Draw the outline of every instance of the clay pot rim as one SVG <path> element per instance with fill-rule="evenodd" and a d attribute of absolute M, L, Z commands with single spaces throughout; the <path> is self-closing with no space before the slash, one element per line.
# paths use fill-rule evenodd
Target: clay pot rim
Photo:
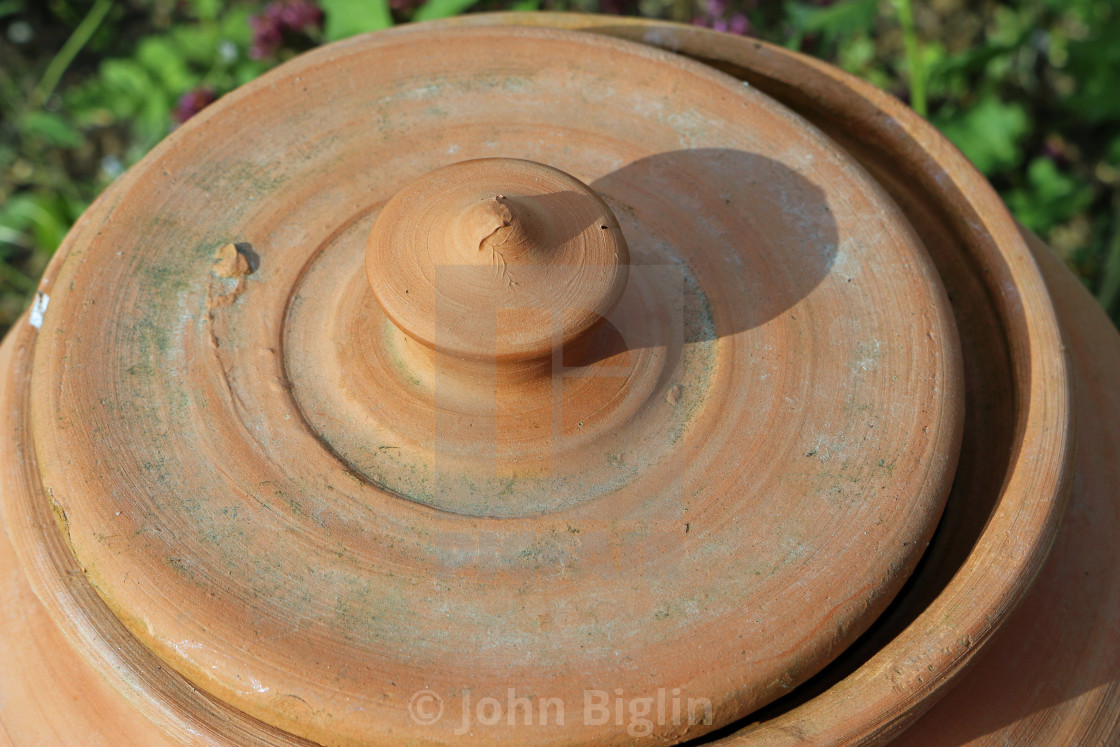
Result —
<path fill-rule="evenodd" d="M 780 47 L 666 22 L 559 14 L 503 14 L 431 22 L 425 26 L 471 23 L 551 25 L 592 32 L 625 35 L 630 29 L 648 32 L 639 40 L 708 61 L 735 63 L 781 83 L 792 76 L 786 69 L 819 83 L 813 94 L 832 111 L 861 111 L 888 115 L 897 126 L 891 144 L 915 146 L 918 155 L 898 157 L 920 167 L 922 178 L 950 177 L 943 185 L 954 188 L 956 197 L 973 209 L 973 250 L 984 229 L 990 229 L 990 256 L 976 257 L 1000 279 L 1015 282 L 993 296 L 1007 329 L 1017 388 L 1016 448 L 1000 500 L 985 531 L 958 574 L 937 600 L 906 631 L 946 628 L 939 620 L 954 596 L 970 593 L 970 576 L 990 579 L 981 588 L 992 591 L 991 604 L 967 617 L 949 633 L 971 635 L 973 645 L 929 677 L 924 690 L 899 695 L 883 672 L 896 661 L 908 661 L 907 652 L 928 649 L 919 636 L 900 636 L 853 675 L 823 695 L 762 726 L 770 737 L 770 729 L 802 729 L 804 734 L 853 740 L 888 738 L 928 708 L 1009 615 L 1029 587 L 1045 559 L 1059 525 L 1071 477 L 1069 374 L 1056 315 L 1036 264 L 1002 202 L 975 168 L 929 124 L 885 93 L 842 71 Z M 92 216 L 111 207 L 103 194 L 70 231 L 40 286 L 47 287 Z M 139 170 L 130 170 L 105 195 L 122 195 L 133 187 Z M 171 134 L 153 152 L 175 147 L 178 133 Z M 1024 464 L 1031 455 L 1048 455 L 1042 467 Z M 35 336 L 24 326 L 19 343 L 31 343 Z M 999 558 L 1001 570 L 995 574 L 992 564 L 1003 548 L 1011 553 Z M 203 112 L 187 126 L 203 126 L 208 113 Z M 756 738 L 750 726 L 732 738 Z M 96 634 L 88 629 L 71 633 L 78 638 Z M 689 55 L 689 48 L 704 48 L 705 55 Z M 851 715 L 852 704 L 863 710 Z"/>
<path fill-rule="evenodd" d="M 134 190 L 138 190 L 142 189 L 142 182 L 137 180 L 148 172 L 138 168 L 133 179 L 121 181 L 123 182 L 111 191 L 117 203 L 122 200 L 126 200 L 137 194 Z M 61 270 L 56 269 L 56 274 L 54 282 L 64 287 L 68 278 L 73 276 L 72 272 L 76 272 L 76 270 L 67 270 L 67 266 L 72 262 L 76 265 L 84 261 L 84 259 L 71 253 L 60 265 Z M 160 159 L 165 158 L 169 151 L 161 148 L 176 148 L 181 141 L 176 138 L 169 140 L 159 149 L 151 154 L 147 159 L 150 170 L 154 164 L 158 166 Z M 297 68 L 293 71 L 286 69 L 283 74 L 287 76 L 300 73 L 300 69 L 314 68 L 317 64 L 321 64 L 318 57 L 303 61 L 301 67 Z M 221 105 L 210 111 L 215 115 L 240 101 L 236 93 L 232 98 L 226 101 L 227 105 L 225 109 Z M 199 128 L 205 128 L 209 120 L 205 117 L 189 124 L 184 128 L 183 132 L 191 132 L 188 128 L 192 127 Z M 94 225 L 98 224 L 106 218 L 105 214 L 106 208 L 111 209 L 111 205 L 107 204 L 99 206 L 101 212 L 96 214 L 96 221 Z M 261 84 L 253 86 L 253 91 L 260 91 L 262 87 L 267 87 L 274 78 L 262 78 Z M 398 38 L 407 35 L 420 34 L 420 31 L 411 29 L 407 29 L 398 33 Z M 85 240 L 91 232 L 87 231 L 82 234 L 78 234 L 77 239 L 74 239 L 74 243 L 80 243 L 80 240 Z M 55 303 L 60 306 L 65 307 L 69 302 L 64 299 L 60 299 Z M 46 355 L 35 355 L 37 362 L 41 362 Z M 661 55 L 666 54 L 656 50 L 650 50 L 650 55 L 656 54 Z M 727 87 L 737 87 L 735 83 L 731 81 L 727 81 Z M 688 64 L 698 68 L 700 67 L 698 64 L 689 62 Z M 424 29 L 423 31 L 430 35 L 430 29 Z M 32 402 L 32 413 L 35 409 L 35 404 Z M 133 624 L 129 624 L 129 627 L 136 628 Z M 241 95 L 250 95 L 243 91 Z M 570 31 L 566 33 L 575 36 Z M 104 595 L 107 600 L 110 595 Z M 561 34 L 558 30 L 556 34 Z M 341 56 L 346 56 L 344 52 Z M 353 49 L 355 45 L 349 48 Z M 194 132 L 198 132 L 197 128 Z"/>

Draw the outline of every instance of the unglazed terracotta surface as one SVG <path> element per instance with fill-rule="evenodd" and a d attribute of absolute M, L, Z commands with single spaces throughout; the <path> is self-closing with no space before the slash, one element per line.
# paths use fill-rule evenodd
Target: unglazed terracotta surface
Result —
<path fill-rule="evenodd" d="M 681 739 L 737 719 L 787 691 L 843 650 L 883 609 L 913 567 L 936 524 L 952 477 L 960 435 L 960 360 L 950 310 L 931 263 L 908 224 L 863 170 L 782 106 L 699 64 L 636 45 L 564 32 L 492 29 L 440 31 L 438 59 L 426 31 L 411 29 L 330 47 L 230 96 L 171 139 L 103 201 L 112 220 L 92 214 L 50 282 L 51 307 L 35 346 L 30 429 L 44 487 L 77 559 L 107 605 L 146 647 L 199 688 L 262 721 L 307 738 L 339 744 L 407 737 L 522 742 L 529 727 L 453 732 L 457 723 L 417 724 L 407 696 L 430 688 L 454 714 L 472 699 L 522 694 L 560 699 L 579 714 L 587 688 L 620 689 L 636 698 L 677 691 L 711 704 L 696 722 L 657 725 L 662 738 Z M 515 387 L 498 376 L 493 401 L 459 395 L 482 384 L 458 369 L 445 378 L 406 345 L 477 360 L 482 354 L 428 335 L 423 315 L 387 300 L 404 288 L 377 241 L 414 224 L 391 221 L 366 240 L 382 206 L 410 181 L 446 164 L 497 154 L 555 165 L 592 186 L 620 218 L 616 224 L 594 196 L 597 237 L 620 229 L 630 250 L 629 281 L 622 293 L 619 239 L 569 265 L 584 272 L 610 269 L 601 288 L 584 282 L 574 307 L 540 301 L 558 316 L 559 343 L 582 339 L 560 371 Z M 626 724 L 595 725 L 575 716 L 555 741 L 628 740 Z M 542 343 L 513 336 L 509 360 L 538 357 Z M 559 227 L 567 205 L 554 197 L 539 209 Z M 554 337 L 548 319 L 525 326 Z"/>
<path fill-rule="evenodd" d="M 48 271 L 42 330 L 23 324 L 0 347 L 4 445 L 0 562 L 10 614 L 0 648 L 0 744 L 299 744 L 444 743 L 631 743 L 630 721 L 589 725 L 580 689 L 620 689 L 629 700 L 665 687 L 713 694 L 713 724 L 658 722 L 646 739 L 683 740 L 725 723 L 710 739 L 756 744 L 884 742 L 893 737 L 924 744 L 1116 741 L 1118 720 L 1116 613 L 1116 560 L 1105 539 L 1118 531 L 1115 460 L 1120 337 L 1068 272 L 1031 236 L 1040 269 L 992 189 L 935 131 L 892 98 L 823 64 L 757 42 L 669 24 L 581 16 L 513 14 L 468 18 L 350 41 L 302 58 L 225 100 L 180 131 L 87 211 Z M 411 184 L 440 181 L 443 166 L 499 155 L 557 167 L 488 160 L 513 185 L 520 170 L 569 181 L 520 213 L 514 188 L 487 189 L 417 222 L 434 199 L 407 200 Z M 462 708 L 490 695 L 503 702 L 511 695 L 565 699 L 565 729 L 461 723 Z M 595 246 L 548 283 L 510 285 L 519 257 Z M 697 57 L 726 76 L 674 55 L 582 34 L 496 28 L 448 32 L 459 25 L 540 24 L 594 30 Z M 408 701 L 427 690 L 443 698 L 443 718 L 424 724 Z M 480 320 L 440 311 L 467 307 L 462 291 L 499 300 Z M 423 274 L 436 278 L 429 305 L 399 298 Z M 1081 444 L 1072 466 L 1071 400 Z M 564 292 L 565 277 L 601 277 Z"/>

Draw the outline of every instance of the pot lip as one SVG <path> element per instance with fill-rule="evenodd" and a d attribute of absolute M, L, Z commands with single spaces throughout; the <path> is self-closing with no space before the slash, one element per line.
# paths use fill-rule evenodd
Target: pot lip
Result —
<path fill-rule="evenodd" d="M 910 627 L 852 675 L 823 694 L 777 718 L 731 734 L 732 740 L 788 736 L 791 729 L 807 738 L 854 740 L 889 738 L 926 710 L 1005 620 L 1028 589 L 1045 560 L 1061 520 L 1072 479 L 1071 417 L 1068 364 L 1056 314 L 1038 267 L 1007 210 L 982 175 L 928 123 L 888 94 L 827 64 L 763 42 L 669 22 L 572 14 L 496 13 L 430 22 L 422 26 L 479 24 L 544 25 L 633 38 L 632 30 L 645 31 L 637 40 L 709 62 L 736 64 L 781 83 L 796 75 L 804 76 L 797 84 L 817 83 L 810 93 L 828 110 L 864 113 L 860 123 L 891 146 L 909 145 L 898 158 L 913 165 L 923 178 L 932 180 L 971 209 L 971 215 L 959 217 L 972 233 L 971 249 L 986 242 L 988 255 L 977 258 L 992 276 L 988 283 L 1008 335 L 1016 389 L 1016 449 L 996 507 L 986 528 L 959 572 L 933 604 L 914 620 Z M 947 641 L 968 635 L 972 643 L 929 677 L 920 689 L 898 687 L 896 678 L 885 674 L 903 662 L 922 672 L 942 641 L 929 642 L 937 632 Z M 133 170 L 99 198 L 73 228 L 49 266 L 40 287 L 47 290 L 92 215 L 113 210 L 110 196 L 131 190 L 138 170 Z M 993 590 L 990 606 L 952 610 L 953 598 L 969 595 L 977 586 Z M 173 147 L 177 138 L 173 132 L 156 150 Z"/>
<path fill-rule="evenodd" d="M 109 220 L 115 206 L 135 189 L 140 189 L 140 179 L 143 175 L 143 169 L 133 169 L 128 177 L 124 177 L 95 204 L 86 215 L 86 220 L 75 227 L 51 269 L 46 276 L 42 287 L 48 291 L 56 283 L 65 285 L 71 272 L 70 265 L 78 266 L 88 258 L 80 250 L 83 244 L 100 224 Z M 150 164 L 156 162 L 170 150 L 176 147 L 180 140 L 173 134 L 145 160 Z M 205 112 L 183 128 L 182 132 L 189 132 L 192 126 L 196 128 L 205 126 L 207 119 Z M 399 37 L 407 34 L 430 33 L 429 27 L 424 29 L 405 29 L 393 33 Z M 31 357 L 39 361 L 43 356 L 38 355 L 32 344 Z M 572 32 L 557 30 L 553 33 L 576 35 Z M 265 76 L 258 87 L 263 87 L 269 82 Z M 700 68 L 700 64 L 687 60 L 689 65 Z M 727 85 L 737 88 L 737 84 L 729 79 Z M 660 49 L 648 54 L 664 54 Z M 65 514 L 61 523 L 65 532 Z M 603 40 L 604 44 L 619 43 Z M 235 93 L 229 98 L 234 99 L 239 95 Z M 63 299 L 58 300 L 59 305 L 64 305 Z M 72 250 L 76 247 L 80 249 L 76 252 Z M 219 107 L 210 112 L 219 111 Z M 304 64 L 309 64 L 305 58 Z M 241 95 L 245 95 L 243 88 Z"/>
<path fill-rule="evenodd" d="M 727 742 L 784 741 L 790 733 L 819 742 L 879 742 L 892 738 L 935 703 L 1005 621 L 1027 593 L 1047 557 L 1063 518 L 1072 483 L 1073 442 L 1069 360 L 1057 315 L 1039 267 L 1008 210 L 986 179 L 949 140 L 901 101 L 870 84 L 825 62 L 766 42 L 665 21 L 564 13 L 512 13 L 478 14 L 429 23 L 443 25 L 545 25 L 628 38 L 697 59 L 741 79 L 735 68 L 802 91 L 826 114 L 842 119 L 858 141 L 882 143 L 879 149 L 907 167 L 958 222 L 954 228 L 984 273 L 1007 340 L 1015 390 L 1014 449 L 995 508 L 970 553 L 938 597 L 899 635 L 853 673 L 823 693 L 769 721 L 750 724 L 723 737 Z M 976 605 L 976 589 L 986 590 L 987 604 Z M 803 109 L 778 98 L 804 117 Z"/>

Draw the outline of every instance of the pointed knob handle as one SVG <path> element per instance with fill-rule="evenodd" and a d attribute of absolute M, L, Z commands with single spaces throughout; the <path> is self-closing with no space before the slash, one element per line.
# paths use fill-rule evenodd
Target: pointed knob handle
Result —
<path fill-rule="evenodd" d="M 628 278 L 629 252 L 616 218 L 601 197 L 577 179 L 557 169 L 527 160 L 493 158 L 462 162 L 432 171 L 407 185 L 385 205 L 373 228 L 367 245 L 366 270 L 374 295 L 391 321 L 407 335 L 442 353 L 469 360 L 507 362 L 548 358 L 556 347 L 570 344 L 596 326 L 619 300 Z"/>

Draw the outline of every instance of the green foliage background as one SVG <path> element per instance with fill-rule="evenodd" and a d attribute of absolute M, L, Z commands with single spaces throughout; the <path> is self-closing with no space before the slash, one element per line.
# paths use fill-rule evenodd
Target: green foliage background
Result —
<path fill-rule="evenodd" d="M 1120 8 L 1119 0 L 928 0 L 779 0 L 392 0 L 320 0 L 326 18 L 322 28 L 291 36 L 277 53 L 254 60 L 250 19 L 266 5 L 259 0 L 0 0 L 0 332 L 27 306 L 41 272 L 68 229 L 97 194 L 169 132 L 180 96 L 202 89 L 221 95 L 312 45 L 395 24 L 483 10 L 566 10 L 621 13 L 714 25 L 745 15 L 752 35 L 826 59 L 899 96 L 933 121 L 986 174 L 1021 221 L 1039 233 L 1067 260 L 1116 321 L 1120 319 Z"/>

